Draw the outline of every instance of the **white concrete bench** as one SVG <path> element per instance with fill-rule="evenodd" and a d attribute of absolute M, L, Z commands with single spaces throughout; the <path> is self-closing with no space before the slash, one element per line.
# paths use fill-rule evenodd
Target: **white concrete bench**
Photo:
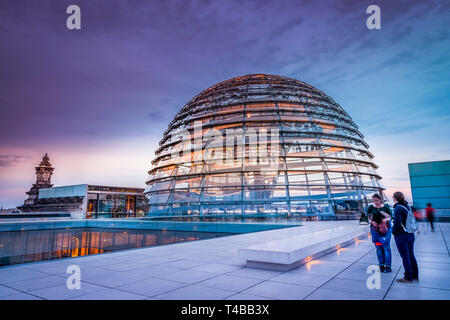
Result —
<path fill-rule="evenodd" d="M 356 242 L 357 239 L 368 236 L 369 232 L 367 225 L 363 226 L 359 225 L 355 221 L 355 225 L 345 226 L 331 227 L 327 229 L 288 237 L 242 248 L 239 248 L 239 257 L 246 259 L 248 268 L 249 267 L 282 271 L 286 271 L 296 267 L 318 257 L 336 250 L 340 248 Z"/>

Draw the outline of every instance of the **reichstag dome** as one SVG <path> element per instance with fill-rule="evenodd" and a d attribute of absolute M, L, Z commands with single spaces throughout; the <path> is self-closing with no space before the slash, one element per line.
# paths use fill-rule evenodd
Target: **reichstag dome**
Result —
<path fill-rule="evenodd" d="M 316 219 L 332 219 L 338 217 L 350 217 L 366 207 L 372 193 L 383 193 L 384 189 L 380 182 L 381 177 L 376 172 L 377 167 L 365 141 L 357 126 L 343 108 L 326 94 L 306 83 L 286 77 L 262 74 L 252 74 L 223 81 L 203 91 L 187 103 L 175 117 L 166 130 L 155 154 L 146 184 L 145 194 L 150 200 L 150 215 L 207 215 L 309 217 Z"/>

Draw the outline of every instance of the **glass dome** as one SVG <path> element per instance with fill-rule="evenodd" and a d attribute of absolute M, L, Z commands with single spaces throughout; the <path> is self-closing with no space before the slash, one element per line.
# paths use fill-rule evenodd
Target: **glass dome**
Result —
<path fill-rule="evenodd" d="M 151 205 L 149 215 L 248 215 L 332 218 L 341 215 L 351 215 L 366 207 L 370 193 L 382 193 L 383 188 L 368 146 L 356 125 L 342 107 L 326 94 L 306 83 L 293 79 L 275 75 L 254 74 L 233 78 L 216 84 L 197 95 L 184 106 L 169 125 L 155 153 L 145 191 Z"/>

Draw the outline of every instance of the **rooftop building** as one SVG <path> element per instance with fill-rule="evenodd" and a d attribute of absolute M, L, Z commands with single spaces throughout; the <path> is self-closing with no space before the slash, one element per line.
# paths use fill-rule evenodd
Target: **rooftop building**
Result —
<path fill-rule="evenodd" d="M 413 202 L 414 206 L 419 209 L 425 209 L 428 202 L 435 208 L 437 218 L 441 220 L 450 220 L 450 160 L 444 161 L 434 161 L 408 164 Z"/>
<path fill-rule="evenodd" d="M 29 198 L 25 201 L 23 206 L 17 207 L 22 213 L 18 216 L 37 217 L 55 217 L 92 218 L 105 217 L 109 218 L 130 217 L 135 217 L 144 216 L 148 211 L 148 199 L 143 195 L 144 188 L 137 188 L 93 185 L 85 184 L 54 187 L 50 182 L 51 176 L 54 169 L 50 164 L 48 155 L 46 153 L 42 161 L 36 169 L 36 182 L 28 192 Z"/>

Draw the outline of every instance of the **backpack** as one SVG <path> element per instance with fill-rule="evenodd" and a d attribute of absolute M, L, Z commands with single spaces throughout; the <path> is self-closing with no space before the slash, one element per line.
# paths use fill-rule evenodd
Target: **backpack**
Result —
<path fill-rule="evenodd" d="M 402 223 L 402 226 L 405 232 L 409 233 L 413 233 L 418 230 L 418 225 L 413 213 L 410 207 L 408 205 L 408 208 L 404 206 L 400 205 L 402 207 L 406 210 L 407 210 L 408 214 L 407 212 L 406 226 L 405 227 Z"/>

